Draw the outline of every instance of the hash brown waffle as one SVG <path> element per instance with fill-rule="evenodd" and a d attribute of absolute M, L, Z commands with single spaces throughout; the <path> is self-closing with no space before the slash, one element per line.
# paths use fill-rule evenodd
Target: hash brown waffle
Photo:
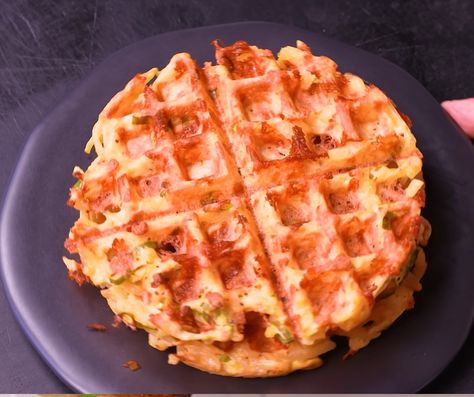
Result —
<path fill-rule="evenodd" d="M 209 372 L 225 375 L 255 377 L 275 376 L 322 365 L 320 355 L 335 347 L 330 338 L 335 334 L 349 337 L 350 355 L 366 345 L 408 308 L 413 307 L 413 293 L 421 288 L 419 283 L 425 268 L 423 247 L 429 238 L 430 224 L 419 215 L 425 201 L 421 156 L 409 127 L 409 121 L 378 88 L 351 74 L 338 72 L 336 63 L 323 56 L 314 56 L 304 43 L 282 48 L 276 60 L 271 52 L 240 41 L 226 48 L 215 42 L 217 66 L 207 62 L 201 70 L 188 53 L 176 54 L 162 71 L 154 69 L 134 77 L 101 112 L 85 151 L 95 148 L 97 156 L 87 170 L 73 169 L 78 181 L 71 189 L 68 204 L 81 211 L 64 244 L 71 254 L 79 254 L 80 261 L 64 258 L 70 276 L 80 284 L 87 281 L 99 287 L 114 312 L 129 326 L 146 330 L 151 345 L 162 351 L 176 345 L 176 353 L 170 354 L 170 364 L 181 362 Z"/>

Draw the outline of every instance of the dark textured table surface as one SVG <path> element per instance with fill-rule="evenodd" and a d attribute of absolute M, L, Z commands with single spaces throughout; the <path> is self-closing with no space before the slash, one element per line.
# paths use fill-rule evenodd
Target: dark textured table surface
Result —
<path fill-rule="evenodd" d="M 224 0 L 204 1 L 191 0 L 171 1 L 129 1 L 109 0 L 103 1 L 1 0 L 0 9 L 0 197 L 4 195 L 14 164 L 14 160 L 34 127 L 97 63 L 119 48 L 152 35 L 171 30 L 248 20 L 263 20 L 289 24 L 327 35 L 365 49 L 386 58 L 402 67 L 415 77 L 439 100 L 474 96 L 474 80 L 472 76 L 474 61 L 474 2 L 469 0 L 365 1 L 298 1 Z M 54 392 L 59 393 L 69 391 L 43 363 L 17 325 L 7 304 L 3 291 L 0 287 L 0 393 Z M 462 393 L 474 392 L 474 335 L 472 331 L 465 346 L 445 371 L 423 391 L 429 392 Z"/>

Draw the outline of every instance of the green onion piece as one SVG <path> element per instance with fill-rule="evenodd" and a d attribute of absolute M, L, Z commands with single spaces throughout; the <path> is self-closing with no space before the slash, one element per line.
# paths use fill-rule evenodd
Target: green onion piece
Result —
<path fill-rule="evenodd" d="M 394 281 L 398 287 L 402 282 L 406 276 L 407 272 L 404 270 L 403 269 L 399 275 L 400 276 L 395 277 Z"/>
<path fill-rule="evenodd" d="M 201 205 L 205 205 L 214 203 L 217 201 L 213 194 L 213 192 L 210 192 L 200 200 Z"/>
<path fill-rule="evenodd" d="M 287 344 L 291 343 L 294 339 L 294 337 L 292 333 L 285 327 L 281 327 L 278 329 L 279 333 L 278 332 L 277 336 L 280 340 L 282 343 Z"/>
<path fill-rule="evenodd" d="M 211 319 L 208 313 L 199 311 L 195 309 L 192 309 L 192 312 L 194 316 L 198 321 L 209 324 Z"/>
<path fill-rule="evenodd" d="M 82 181 L 78 179 L 75 183 L 74 182 L 73 188 L 80 188 L 80 187 L 82 183 Z"/>
<path fill-rule="evenodd" d="M 118 315 L 122 320 L 124 323 L 133 327 L 143 329 L 147 331 L 153 331 L 154 329 L 147 326 L 137 321 L 132 314 L 125 312 L 123 312 L 118 314 Z"/>
<path fill-rule="evenodd" d="M 229 362 L 231 359 L 229 355 L 227 354 L 222 354 L 219 356 L 219 360 L 222 362 Z"/>
<path fill-rule="evenodd" d="M 222 205 L 221 209 L 224 211 L 230 211 L 233 207 L 231 203 L 226 203 Z"/>
<path fill-rule="evenodd" d="M 156 73 L 146 84 L 146 86 L 150 86 L 154 83 L 158 76 Z"/>
<path fill-rule="evenodd" d="M 158 245 L 156 241 L 148 241 L 142 244 L 143 247 L 147 247 L 150 248 L 155 249 L 159 246 Z"/>
<path fill-rule="evenodd" d="M 160 197 L 164 198 L 165 197 L 167 196 L 167 192 L 166 190 L 162 190 L 160 193 Z"/>
<path fill-rule="evenodd" d="M 111 277 L 111 283 L 115 285 L 119 285 L 123 283 L 127 278 L 128 274 L 127 275 L 123 275 L 117 278 Z"/>
<path fill-rule="evenodd" d="M 133 115 L 132 118 L 132 124 L 135 125 L 141 125 L 148 124 L 152 122 L 152 117 L 150 116 L 137 116 Z"/>
<path fill-rule="evenodd" d="M 397 217 L 396 214 L 388 210 L 383 219 L 382 224 L 383 229 L 390 230 L 392 226 L 392 221 Z"/>
<path fill-rule="evenodd" d="M 397 285 L 400 285 L 407 275 L 413 268 L 417 258 L 419 250 L 418 246 L 414 248 L 414 249 L 411 253 L 408 259 L 406 264 L 403 268 L 400 273 L 394 280 Z"/>
<path fill-rule="evenodd" d="M 414 267 L 416 260 L 418 256 L 419 251 L 419 247 L 417 245 L 412 252 L 408 261 L 408 271 L 412 271 Z"/>
<path fill-rule="evenodd" d="M 231 127 L 232 132 L 236 133 L 237 131 L 238 123 L 233 123 Z"/>

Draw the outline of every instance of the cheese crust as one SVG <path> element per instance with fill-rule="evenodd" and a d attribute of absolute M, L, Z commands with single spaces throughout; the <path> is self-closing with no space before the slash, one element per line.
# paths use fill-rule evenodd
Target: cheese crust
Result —
<path fill-rule="evenodd" d="M 95 149 L 97 156 L 85 171 L 76 166 L 73 172 L 78 181 L 70 190 L 69 204 L 80 212 L 64 245 L 72 256 L 63 258 L 72 280 L 97 286 L 115 314 L 128 326 L 146 330 L 151 345 L 159 350 L 176 349 L 170 356 L 171 365 L 180 362 L 211 373 L 229 376 L 264 377 L 284 375 L 296 370 L 315 368 L 322 364 L 321 355 L 334 348 L 333 335 L 347 336 L 351 355 L 369 343 L 414 304 L 413 293 L 421 289 L 420 281 L 426 266 L 422 248 L 430 236 L 430 225 L 420 214 L 425 202 L 422 157 L 410 128 L 410 122 L 381 90 L 350 73 L 340 73 L 331 58 L 313 55 L 304 43 L 282 48 L 276 59 L 271 52 L 240 41 L 226 48 L 215 42 L 217 64 L 206 63 L 201 69 L 188 53 L 176 54 L 163 70 L 154 69 L 134 77 L 102 110 L 85 151 Z"/>

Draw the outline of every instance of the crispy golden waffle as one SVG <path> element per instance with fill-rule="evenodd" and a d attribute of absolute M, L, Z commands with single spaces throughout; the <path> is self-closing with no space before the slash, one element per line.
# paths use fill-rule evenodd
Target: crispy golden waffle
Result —
<path fill-rule="evenodd" d="M 230 47 L 222 48 L 217 45 L 216 56 L 219 66 L 206 65 L 205 72 L 211 92 L 215 98 L 239 168 L 249 190 L 256 190 L 269 186 L 362 165 L 376 164 L 392 158 L 419 155 L 415 145 L 415 140 L 404 120 L 387 97 L 376 86 L 368 86 L 357 75 L 338 73 L 335 62 L 325 57 L 314 57 L 303 43 L 298 43 L 298 48 L 285 47 L 280 50 L 278 60 L 274 59 L 271 52 L 250 47 L 245 43 L 239 42 Z"/>
<path fill-rule="evenodd" d="M 81 212 L 65 244 L 70 253 L 79 254 L 80 261 L 64 258 L 71 277 L 81 284 L 87 281 L 101 288 L 111 308 L 129 327 L 147 330 L 151 345 L 161 350 L 176 346 L 176 353 L 170 355 L 170 364 L 182 362 L 212 373 L 235 376 L 274 376 L 323 364 L 319 356 L 336 346 L 329 338 L 335 334 L 349 337 L 350 354 L 366 345 L 413 304 L 413 292 L 420 289 L 419 281 L 424 271 L 424 255 L 418 246 L 426 244 L 431 230 L 419 212 L 425 201 L 421 156 L 406 119 L 379 89 L 350 74 L 341 74 L 332 60 L 312 55 L 305 43 L 282 48 L 276 60 L 271 52 L 239 42 L 225 49 L 215 43 L 217 66 L 207 63 L 201 70 L 188 54 L 176 54 L 162 71 L 155 69 L 135 77 L 110 102 L 100 115 L 85 151 L 95 148 L 98 156 L 85 172 L 76 166 L 74 174 L 79 180 L 71 189 L 69 204 Z"/>

